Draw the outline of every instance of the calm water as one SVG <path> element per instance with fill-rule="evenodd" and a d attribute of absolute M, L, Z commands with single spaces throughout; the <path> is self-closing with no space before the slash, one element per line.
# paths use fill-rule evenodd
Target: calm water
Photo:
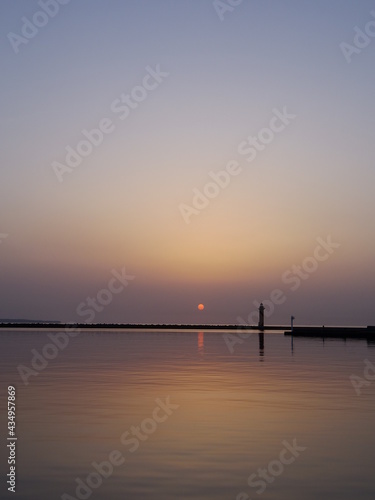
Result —
<path fill-rule="evenodd" d="M 68 498 L 166 500 L 244 500 L 249 498 L 288 500 L 375 500 L 375 434 L 374 430 L 375 382 L 368 380 L 358 396 L 349 378 L 352 374 L 364 377 L 365 358 L 375 363 L 375 347 L 365 341 L 305 339 L 291 339 L 280 333 L 265 333 L 263 342 L 258 333 L 254 333 L 230 353 L 220 332 L 85 332 L 73 339 L 37 376 L 30 375 L 28 387 L 24 385 L 17 370 L 19 363 L 31 368 L 32 348 L 40 352 L 49 341 L 47 332 L 0 332 L 1 350 L 0 393 L 3 408 L 0 413 L 2 478 L 0 497 L 36 500 Z M 9 384 L 17 387 L 17 494 L 8 493 L 4 478 L 8 471 L 6 443 L 6 392 Z M 87 485 L 87 475 L 91 486 L 76 490 L 78 477 Z M 102 475 L 95 473 L 94 463 L 103 463 Z"/>

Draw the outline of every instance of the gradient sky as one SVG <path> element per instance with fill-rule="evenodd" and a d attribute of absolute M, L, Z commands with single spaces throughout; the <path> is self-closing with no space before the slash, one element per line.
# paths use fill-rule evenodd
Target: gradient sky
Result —
<path fill-rule="evenodd" d="M 373 0 L 309 0 L 246 1 L 219 17 L 212 0 L 74 0 L 59 7 L 59 12 L 15 53 L 7 35 L 11 32 L 20 36 L 24 18 L 31 19 L 42 8 L 32 0 L 4 0 L 0 3 L 1 130 L 0 236 L 0 267 L 0 317 L 80 321 L 76 307 L 106 288 L 114 270 L 124 269 L 136 278 L 101 311 L 95 312 L 95 321 L 134 322 L 236 323 L 256 309 L 254 301 L 267 300 L 276 288 L 286 296 L 267 321 L 271 323 L 288 323 L 292 313 L 300 324 L 374 324 L 375 274 L 374 193 L 375 121 L 375 36 L 347 62 L 339 45 L 343 42 L 353 44 L 356 26 L 363 29 L 372 20 Z M 114 130 L 60 183 L 51 165 L 56 161 L 65 164 L 66 146 L 76 147 L 83 138 L 82 129 L 93 130 L 105 117 L 111 120 Z M 211 179 L 208 172 L 223 170 L 230 161 L 237 161 L 241 171 L 198 215 L 192 215 L 186 225 L 178 206 L 192 203 L 194 188 L 201 190 Z M 250 163 L 238 151 L 239 144 L 268 125 L 277 107 L 297 116 Z M 158 67 L 169 75 L 122 121 L 111 107 L 114 101 L 142 83 L 147 68 Z M 281 276 L 314 255 L 318 238 L 328 238 L 340 245 L 293 291 Z M 203 312 L 196 310 L 200 301 L 206 305 Z"/>

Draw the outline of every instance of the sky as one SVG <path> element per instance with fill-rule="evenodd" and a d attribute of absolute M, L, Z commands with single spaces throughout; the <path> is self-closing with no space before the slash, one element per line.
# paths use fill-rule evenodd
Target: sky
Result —
<path fill-rule="evenodd" d="M 375 3 L 367 0 L 242 0 L 39 0 L 4 0 L 0 4 L 1 129 L 0 240 L 0 317 L 69 321 L 156 323 L 253 323 L 259 302 L 265 302 L 267 324 L 288 324 L 293 313 L 296 324 L 375 325 L 374 159 L 375 155 Z"/>

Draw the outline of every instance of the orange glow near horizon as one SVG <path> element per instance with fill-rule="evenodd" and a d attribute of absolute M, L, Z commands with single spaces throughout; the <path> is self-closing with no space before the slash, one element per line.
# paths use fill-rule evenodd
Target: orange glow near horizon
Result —
<path fill-rule="evenodd" d="M 198 306 L 198 308 L 200 311 L 204 310 L 204 306 L 201 302 Z"/>

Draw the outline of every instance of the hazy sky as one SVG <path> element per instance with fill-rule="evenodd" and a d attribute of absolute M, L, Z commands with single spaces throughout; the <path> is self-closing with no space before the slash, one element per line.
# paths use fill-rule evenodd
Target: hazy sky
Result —
<path fill-rule="evenodd" d="M 288 323 L 292 313 L 297 323 L 374 324 L 375 278 L 374 190 L 375 120 L 375 3 L 367 0 L 215 0 L 60 0 L 2 0 L 0 4 L 1 64 L 0 317 L 79 321 L 236 323 L 257 309 L 253 301 L 272 300 L 274 310 L 267 323 Z M 126 267 L 125 275 L 134 276 L 122 290 L 113 273 Z M 98 298 L 103 305 L 87 305 L 87 297 Z M 200 301 L 206 310 L 196 310 Z"/>

